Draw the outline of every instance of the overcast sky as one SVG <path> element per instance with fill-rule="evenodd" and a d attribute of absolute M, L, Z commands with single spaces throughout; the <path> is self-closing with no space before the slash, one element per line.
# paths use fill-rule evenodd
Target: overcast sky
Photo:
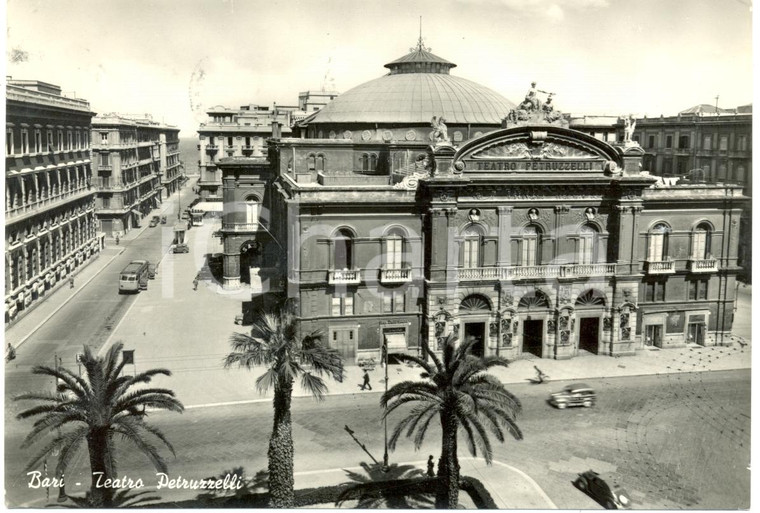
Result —
<path fill-rule="evenodd" d="M 720 107 L 731 108 L 752 102 L 752 16 L 749 0 L 383 0 L 379 1 L 339 0 L 7 0 L 6 76 L 50 82 L 89 101 L 96 112 L 151 113 L 155 119 L 180 126 L 182 137 L 194 137 L 198 124 L 206 119 L 205 109 L 215 105 L 237 106 L 250 103 L 296 105 L 298 92 L 333 85 L 340 93 L 388 72 L 382 65 L 408 53 L 418 39 L 420 15 L 425 44 L 437 55 L 459 65 L 451 73 L 487 86 L 519 104 L 533 79 L 541 90 L 556 92 L 555 108 L 572 114 L 671 115 L 699 103 L 714 104 L 718 94 Z"/>

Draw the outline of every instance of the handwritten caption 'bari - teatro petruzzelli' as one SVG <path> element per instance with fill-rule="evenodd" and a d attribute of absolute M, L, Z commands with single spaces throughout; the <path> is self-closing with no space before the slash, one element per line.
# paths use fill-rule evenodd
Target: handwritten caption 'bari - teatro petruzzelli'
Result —
<path fill-rule="evenodd" d="M 237 474 L 227 474 L 222 478 L 186 479 L 180 476 L 173 478 L 166 474 L 161 472 L 157 473 L 156 489 L 222 490 L 241 490 L 245 484 Z M 134 479 L 128 477 L 106 478 L 102 472 L 94 472 L 92 476 L 96 476 L 95 488 L 126 489 L 138 489 L 146 486 L 142 478 Z M 65 487 L 64 476 L 58 478 L 42 477 L 41 471 L 31 471 L 26 474 L 29 478 L 28 487 L 34 489 L 51 487 L 58 488 Z"/>

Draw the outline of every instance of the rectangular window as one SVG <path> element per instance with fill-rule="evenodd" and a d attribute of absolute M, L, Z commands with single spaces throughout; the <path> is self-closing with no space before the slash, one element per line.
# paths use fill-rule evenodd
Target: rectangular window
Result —
<path fill-rule="evenodd" d="M 588 236 L 581 236 L 579 239 L 579 257 L 578 264 L 593 264 L 593 238 Z"/>
<path fill-rule="evenodd" d="M 35 153 L 40 153 L 43 151 L 42 140 L 42 135 L 41 130 L 37 129 L 34 133 L 34 149 Z"/>
<path fill-rule="evenodd" d="M 108 209 L 106 208 L 110 208 L 110 197 L 103 197 L 102 200 L 102 207 Z"/>
<path fill-rule="evenodd" d="M 688 149 L 689 147 L 689 136 L 687 135 L 681 135 L 679 138 L 679 146 L 678 144 L 679 149 Z"/>
<path fill-rule="evenodd" d="M 66 149 L 69 150 L 73 149 L 73 135 L 71 131 L 67 131 Z"/>
<path fill-rule="evenodd" d="M 106 132 L 101 132 L 101 143 L 104 144 L 108 144 L 108 133 Z"/>
<path fill-rule="evenodd" d="M 81 133 L 80 131 L 76 131 L 75 138 L 76 144 L 76 148 L 79 149 L 81 148 L 81 144 L 82 142 L 81 137 Z"/>
<path fill-rule="evenodd" d="M 402 269 L 402 264 L 401 258 L 402 254 L 402 239 L 398 237 L 390 237 L 386 239 L 386 269 Z"/>
<path fill-rule="evenodd" d="M 6 155 L 14 155 L 14 142 L 13 137 L 14 133 L 12 128 L 6 128 Z"/>
<path fill-rule="evenodd" d="M 464 240 L 464 255 L 463 268 L 474 268 L 479 266 L 479 238 L 468 238 Z"/>
<path fill-rule="evenodd" d="M 536 266 L 536 256 L 537 240 L 534 238 L 524 238 L 522 246 L 522 266 Z"/>
<path fill-rule="evenodd" d="M 651 281 L 646 283 L 646 291 L 645 298 L 647 302 L 661 302 L 665 300 L 665 281 Z"/>
<path fill-rule="evenodd" d="M 655 146 L 655 137 L 654 135 L 650 135 L 648 139 L 648 147 L 650 148 L 654 148 Z"/>
<path fill-rule="evenodd" d="M 51 152 L 55 151 L 54 140 L 53 131 L 48 129 L 47 134 L 47 152 Z"/>
<path fill-rule="evenodd" d="M 100 156 L 100 166 L 108 166 L 109 164 L 109 154 L 105 153 L 101 153 Z"/>
<path fill-rule="evenodd" d="M 719 150 L 722 151 L 727 151 L 728 149 L 728 136 L 722 136 L 720 137 L 719 146 Z"/>
<path fill-rule="evenodd" d="M 701 280 L 693 280 L 689 282 L 689 300 L 703 300 L 707 299 L 708 279 L 703 279 Z"/>
<path fill-rule="evenodd" d="M 229 146 L 233 146 L 233 137 L 229 136 L 231 137 L 227 137 L 227 145 Z"/>
<path fill-rule="evenodd" d="M 353 295 L 348 294 L 345 296 L 333 296 L 331 299 L 331 316 L 354 315 L 354 306 Z"/>
<path fill-rule="evenodd" d="M 392 291 L 387 291 L 383 298 L 383 312 L 385 313 L 404 312 L 405 308 L 405 296 L 403 291 L 397 290 Z"/>
<path fill-rule="evenodd" d="M 711 150 L 712 148 L 712 140 L 711 135 L 705 135 L 703 139 L 703 149 L 706 150 Z"/>
<path fill-rule="evenodd" d="M 747 139 L 745 135 L 740 135 L 739 137 L 738 135 L 737 145 L 737 149 L 740 151 L 746 151 L 747 149 Z"/>
<path fill-rule="evenodd" d="M 673 144 L 673 136 L 671 135 L 667 135 L 666 138 L 666 143 L 665 147 L 669 149 L 670 148 L 672 148 Z"/>
<path fill-rule="evenodd" d="M 21 150 L 22 154 L 28 154 L 29 152 L 29 137 L 28 130 L 22 127 L 21 132 Z"/>
<path fill-rule="evenodd" d="M 64 143 L 63 132 L 62 130 L 58 130 L 57 135 L 57 147 L 58 151 L 63 151 L 64 147 Z"/>

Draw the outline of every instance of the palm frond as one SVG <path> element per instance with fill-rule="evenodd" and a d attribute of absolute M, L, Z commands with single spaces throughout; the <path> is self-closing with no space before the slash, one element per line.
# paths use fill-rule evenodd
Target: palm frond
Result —
<path fill-rule="evenodd" d="M 278 379 L 278 375 L 274 369 L 270 368 L 266 372 L 256 379 L 255 385 L 256 389 L 260 394 L 264 394 L 271 388 L 275 388 Z"/>
<path fill-rule="evenodd" d="M 328 392 L 328 388 L 323 379 L 308 372 L 303 372 L 301 378 L 301 385 L 303 390 L 311 394 L 316 399 L 320 401 L 324 399 L 324 395 Z"/>
<path fill-rule="evenodd" d="M 146 455 L 158 471 L 166 473 L 168 469 L 163 458 L 159 453 L 157 448 L 145 440 L 140 432 L 144 427 L 140 425 L 142 422 L 132 418 L 122 418 L 120 423 L 112 427 L 112 433 L 121 435 L 124 440 L 130 442 L 136 446 L 142 453 Z"/>
<path fill-rule="evenodd" d="M 75 410 L 64 411 L 51 413 L 41 418 L 34 423 L 33 428 L 22 443 L 22 448 L 28 447 L 36 441 L 42 435 L 53 430 L 62 428 L 67 424 L 71 422 L 80 422 L 87 423 L 87 419 L 83 412 Z"/>
<path fill-rule="evenodd" d="M 56 475 L 64 475 L 68 466 L 73 460 L 76 455 L 77 451 L 85 440 L 88 432 L 88 426 L 81 426 L 72 432 L 61 435 L 62 441 L 60 445 L 58 460 L 56 467 Z"/>
<path fill-rule="evenodd" d="M 229 338 L 232 348 L 232 352 L 227 355 L 224 360 L 224 364 L 225 368 L 229 368 L 235 365 L 249 369 L 271 363 L 271 357 L 268 344 L 262 339 L 240 333 L 235 333 Z"/>

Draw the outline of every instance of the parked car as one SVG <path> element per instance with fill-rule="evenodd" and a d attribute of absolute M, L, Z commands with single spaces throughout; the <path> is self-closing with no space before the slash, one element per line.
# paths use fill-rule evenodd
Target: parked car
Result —
<path fill-rule="evenodd" d="M 173 253 L 189 253 L 189 246 L 186 244 L 182 243 L 180 244 L 176 244 L 173 249 Z"/>
<path fill-rule="evenodd" d="M 181 219 L 184 220 L 188 220 L 190 219 L 190 215 L 187 210 L 186 210 L 181 213 Z"/>
<path fill-rule="evenodd" d="M 614 480 L 608 477 L 604 477 L 591 469 L 580 474 L 574 482 L 575 486 L 586 493 L 602 505 L 606 509 L 630 509 L 632 501 L 629 494 Z"/>
<path fill-rule="evenodd" d="M 153 216 L 151 220 L 149 225 L 151 228 L 157 226 L 160 222 L 160 217 L 158 216 Z"/>
<path fill-rule="evenodd" d="M 565 386 L 562 391 L 551 394 L 549 399 L 549 403 L 558 408 L 563 409 L 569 406 L 576 406 L 593 407 L 596 401 L 596 395 L 593 389 L 587 385 L 582 383 L 577 383 Z"/>
<path fill-rule="evenodd" d="M 148 274 L 149 279 L 155 279 L 157 272 L 157 265 L 155 264 L 149 263 Z"/>

